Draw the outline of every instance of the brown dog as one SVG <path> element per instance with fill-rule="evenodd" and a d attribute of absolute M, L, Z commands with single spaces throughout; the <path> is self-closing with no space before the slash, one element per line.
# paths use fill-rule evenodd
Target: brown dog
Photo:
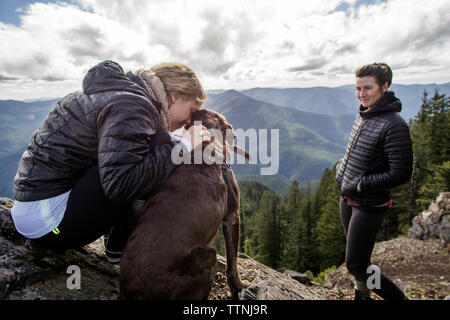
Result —
<path fill-rule="evenodd" d="M 127 299 L 207 299 L 211 290 L 217 267 L 216 251 L 207 245 L 217 236 L 218 228 L 222 222 L 226 247 L 227 269 L 227 281 L 233 297 L 237 299 L 237 293 L 249 283 L 241 281 L 238 274 L 237 259 L 239 240 L 239 190 L 234 174 L 229 166 L 218 164 L 183 164 L 179 165 L 164 184 L 147 201 L 141 219 L 131 235 L 123 252 L 120 267 L 120 287 L 121 297 Z M 232 126 L 228 124 L 223 116 L 211 110 L 203 109 L 193 114 L 192 121 L 201 121 L 205 127 L 218 129 L 226 137 L 226 130 L 232 130 Z M 233 141 L 224 141 L 224 156 L 229 148 L 228 144 Z M 203 143 L 203 148 L 209 143 Z"/>

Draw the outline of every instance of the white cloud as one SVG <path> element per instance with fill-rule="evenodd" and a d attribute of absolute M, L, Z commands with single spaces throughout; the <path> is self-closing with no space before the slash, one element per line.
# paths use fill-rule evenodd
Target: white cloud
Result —
<path fill-rule="evenodd" d="M 81 80 L 87 69 L 103 59 L 111 59 L 121 63 L 125 70 L 133 70 L 164 61 L 180 61 L 193 67 L 207 88 L 234 88 L 260 86 L 295 86 L 336 85 L 353 82 L 353 69 L 363 64 L 383 60 L 394 68 L 394 81 L 412 82 L 427 81 L 441 82 L 449 80 L 450 54 L 450 2 L 446 0 L 434 0 L 425 3 L 421 0 L 391 0 L 366 6 L 355 6 L 356 0 L 289 1 L 257 0 L 250 1 L 232 0 L 172 0 L 168 1 L 150 0 L 78 0 L 79 5 L 34 3 L 21 12 L 21 26 L 16 26 L 0 23 L 0 99 L 11 98 L 21 99 L 53 95 L 60 96 L 81 87 Z M 347 12 L 334 10 L 344 3 L 350 5 Z"/>

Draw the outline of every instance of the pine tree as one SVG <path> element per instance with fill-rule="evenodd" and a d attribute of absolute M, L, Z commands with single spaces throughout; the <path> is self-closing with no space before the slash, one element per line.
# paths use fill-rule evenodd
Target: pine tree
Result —
<path fill-rule="evenodd" d="M 264 264 L 273 268 L 277 268 L 280 263 L 280 235 L 279 198 L 273 191 L 265 191 L 262 196 L 258 212 L 257 212 L 255 221 L 258 243 L 257 254 L 255 258 L 257 260 Z"/>
<path fill-rule="evenodd" d="M 303 195 L 296 180 L 291 185 L 289 194 L 286 198 L 282 207 L 280 221 L 281 261 L 281 265 L 286 268 L 291 269 L 295 269 L 295 264 L 298 259 L 298 230 L 300 206 Z"/>
<path fill-rule="evenodd" d="M 258 242 L 255 223 L 256 213 L 258 211 L 260 200 L 265 190 L 270 190 L 259 182 L 251 181 L 239 181 L 240 197 L 240 231 L 240 251 L 254 258 L 257 254 Z"/>
<path fill-rule="evenodd" d="M 428 169 L 430 170 L 430 174 L 426 176 L 424 180 L 419 189 L 419 193 L 422 197 L 418 199 L 419 204 L 425 207 L 433 200 L 434 200 L 439 193 L 444 192 L 450 192 L 450 161 L 446 161 L 441 164 L 429 164 Z"/>
<path fill-rule="evenodd" d="M 427 207 L 431 201 L 435 199 L 438 193 L 446 190 L 440 190 L 442 184 L 437 181 L 436 173 L 445 178 L 445 162 L 450 160 L 450 145 L 448 142 L 450 138 L 450 99 L 444 95 L 440 95 L 436 90 L 434 97 L 429 100 L 426 92 L 424 95 L 420 111 L 411 125 L 410 131 L 413 144 L 413 149 L 415 160 L 416 160 L 412 177 L 410 192 L 410 207 L 414 205 L 419 212 Z"/>
<path fill-rule="evenodd" d="M 334 166 L 333 170 L 326 171 L 323 176 L 319 185 L 322 185 L 321 192 L 325 192 L 321 196 L 323 199 L 323 204 L 320 210 L 320 216 L 314 229 L 314 234 L 317 247 L 317 252 L 319 260 L 320 271 L 334 265 L 339 265 L 344 261 L 345 253 L 345 244 L 346 246 L 345 236 L 340 218 L 339 205 L 339 201 L 340 197 L 338 188 L 335 180 L 336 166 Z"/>
<path fill-rule="evenodd" d="M 298 228 L 299 233 L 298 238 L 298 247 L 297 262 L 296 264 L 297 270 L 304 272 L 308 270 L 315 271 L 316 269 L 316 252 L 313 229 L 315 228 L 316 220 L 315 222 L 312 207 L 312 197 L 310 188 L 310 184 L 308 182 L 305 192 L 305 196 L 301 208 L 300 212 L 300 216 Z"/>
<path fill-rule="evenodd" d="M 431 106 L 432 114 L 431 123 L 430 156 L 428 160 L 433 164 L 438 165 L 445 161 L 450 160 L 449 158 L 450 154 L 448 145 L 450 140 L 449 123 L 449 99 L 444 96 L 446 95 L 440 95 L 437 90 L 434 96 L 431 100 Z"/>

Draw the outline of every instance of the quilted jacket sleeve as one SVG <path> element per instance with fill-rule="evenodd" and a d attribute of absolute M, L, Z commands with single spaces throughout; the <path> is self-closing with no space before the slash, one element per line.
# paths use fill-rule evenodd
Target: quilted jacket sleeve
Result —
<path fill-rule="evenodd" d="M 389 188 L 394 188 L 408 181 L 412 172 L 413 159 L 412 144 L 408 126 L 403 122 L 390 126 L 386 129 L 384 137 L 384 155 L 387 165 L 387 170 L 380 173 L 369 174 L 362 177 L 360 186 L 362 191 L 367 191 L 372 189 Z"/>
<path fill-rule="evenodd" d="M 167 133 L 159 130 L 159 116 L 153 108 L 137 103 L 123 101 L 109 104 L 100 110 L 97 119 L 98 141 L 98 162 L 100 178 L 106 197 L 114 204 L 124 203 L 139 198 L 144 198 L 155 188 L 166 180 L 175 167 L 171 159 L 171 154 L 174 144 Z M 157 145 L 151 141 L 158 141 Z"/>

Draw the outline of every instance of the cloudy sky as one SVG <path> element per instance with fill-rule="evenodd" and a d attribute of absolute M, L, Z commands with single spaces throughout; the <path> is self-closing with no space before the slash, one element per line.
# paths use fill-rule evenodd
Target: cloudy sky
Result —
<path fill-rule="evenodd" d="M 291 0 L 79 0 L 55 1 L 0 0 L 0 99 L 26 99 L 63 96 L 73 90 L 80 90 L 82 77 L 90 67 L 105 59 L 111 59 L 120 63 L 127 72 L 165 61 L 178 61 L 194 67 L 206 89 L 238 89 L 254 87 L 292 87 L 335 86 L 354 83 L 353 71 L 357 66 L 372 62 L 386 62 L 392 66 L 395 83 L 441 83 L 450 82 L 450 1 L 446 0 Z"/>

